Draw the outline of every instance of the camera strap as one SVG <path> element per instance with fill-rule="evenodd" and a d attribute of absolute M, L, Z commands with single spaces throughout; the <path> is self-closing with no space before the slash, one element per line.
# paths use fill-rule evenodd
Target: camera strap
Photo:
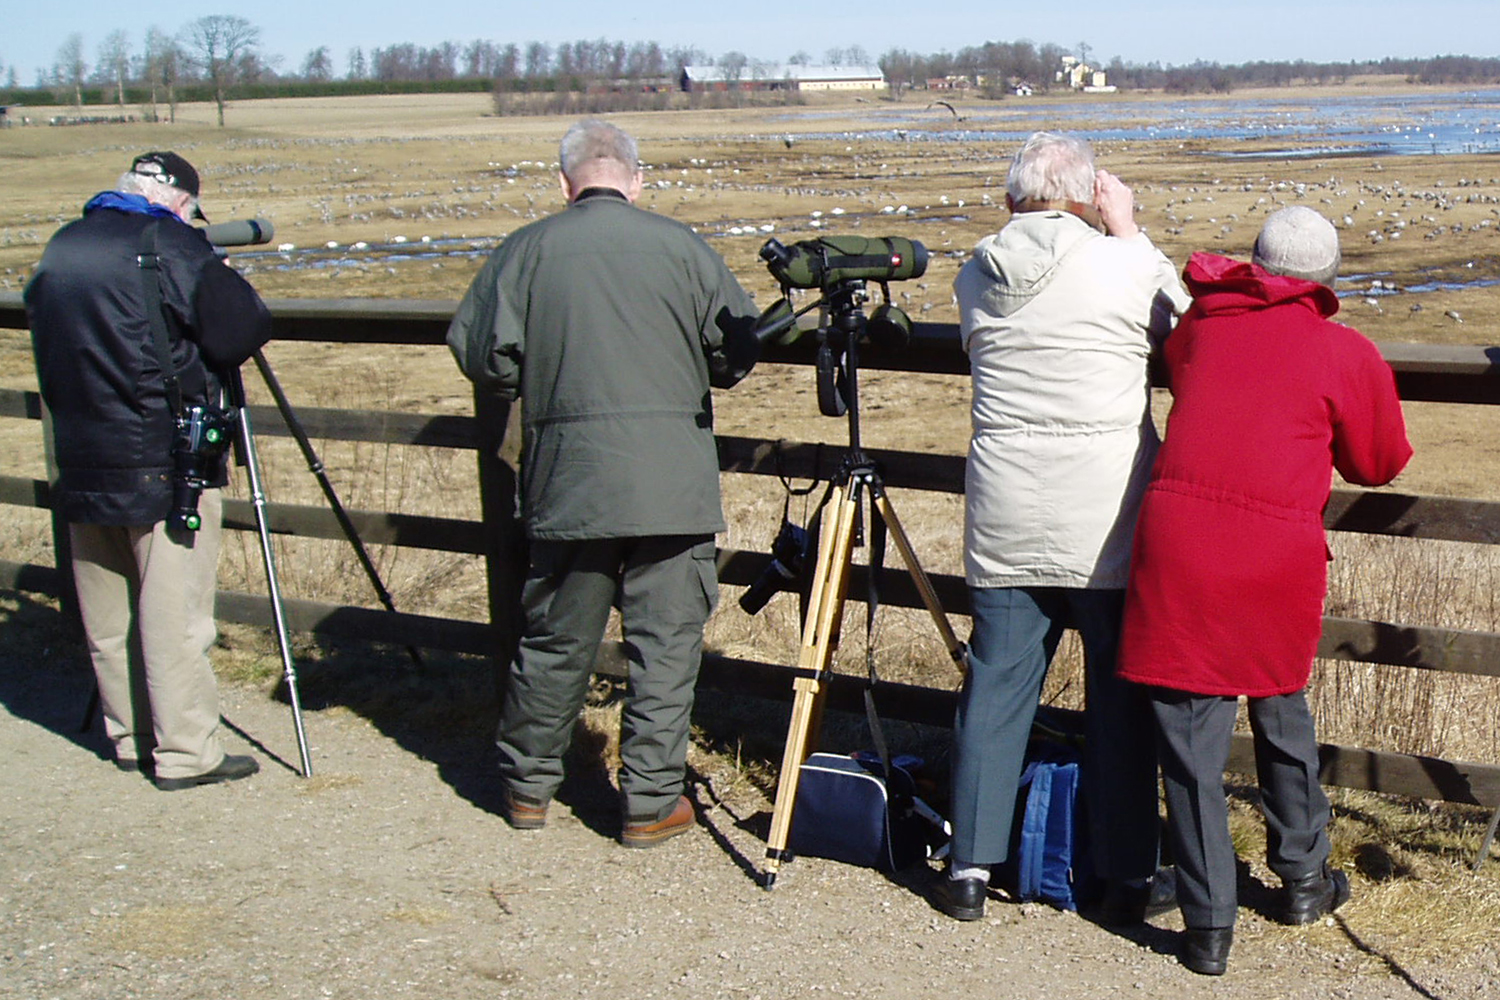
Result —
<path fill-rule="evenodd" d="M 147 308 L 147 318 L 152 330 L 152 339 L 168 401 L 175 416 L 184 412 L 178 370 L 173 361 L 169 330 L 166 317 L 159 255 L 155 249 L 159 221 L 153 219 L 141 233 L 137 262 L 141 272 Z"/>

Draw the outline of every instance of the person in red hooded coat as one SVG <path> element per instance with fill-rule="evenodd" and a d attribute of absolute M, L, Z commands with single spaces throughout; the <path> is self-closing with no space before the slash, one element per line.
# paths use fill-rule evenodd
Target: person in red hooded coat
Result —
<path fill-rule="evenodd" d="M 1278 917 L 1291 924 L 1310 923 L 1348 900 L 1348 876 L 1328 867 L 1328 799 L 1319 785 L 1316 738 L 1304 693 L 1320 634 L 1329 555 L 1322 523 L 1334 470 L 1354 485 L 1384 485 L 1402 471 L 1411 454 L 1392 373 L 1375 346 L 1354 329 L 1329 321 L 1340 305 L 1332 287 L 1339 263 L 1337 232 L 1316 210 L 1298 206 L 1275 211 L 1263 225 L 1251 264 L 1204 252 L 1192 255 L 1183 275 L 1195 302 L 1164 346 L 1164 359 L 1175 401 L 1137 525 L 1119 659 L 1120 676 L 1150 687 L 1177 871 L 1178 901 L 1187 927 L 1180 958 L 1189 969 L 1209 975 L 1225 972 L 1236 913 L 1235 860 L 1222 781 L 1240 696 L 1247 698 L 1267 830 L 1268 864 L 1284 881 Z"/>

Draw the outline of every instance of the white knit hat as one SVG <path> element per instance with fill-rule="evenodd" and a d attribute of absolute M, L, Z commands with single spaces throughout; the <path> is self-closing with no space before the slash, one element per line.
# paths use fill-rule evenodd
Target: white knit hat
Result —
<path fill-rule="evenodd" d="M 1337 231 L 1330 222 L 1315 210 L 1304 206 L 1292 206 L 1276 211 L 1267 217 L 1255 244 L 1252 260 L 1269 273 L 1295 277 L 1317 282 L 1332 288 L 1341 260 Z"/>

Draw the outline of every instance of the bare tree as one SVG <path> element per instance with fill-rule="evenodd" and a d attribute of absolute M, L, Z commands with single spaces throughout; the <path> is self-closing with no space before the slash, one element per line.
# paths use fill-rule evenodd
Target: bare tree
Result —
<path fill-rule="evenodd" d="M 160 28 L 154 26 L 147 30 L 143 60 L 143 76 L 149 88 L 152 120 L 159 120 L 158 102 L 164 94 L 169 108 L 169 121 L 174 122 L 177 104 L 175 88 L 181 71 L 182 55 L 177 41 Z"/>
<path fill-rule="evenodd" d="M 351 80 L 360 80 L 368 77 L 368 68 L 363 48 L 355 47 L 348 53 L 346 77 Z"/>
<path fill-rule="evenodd" d="M 184 43 L 190 58 L 206 75 L 214 91 L 219 127 L 224 126 L 227 89 L 235 82 L 237 70 L 245 63 L 245 56 L 253 56 L 260 39 L 260 30 L 246 19 L 232 15 L 206 15 L 189 24 L 184 30 Z"/>
<path fill-rule="evenodd" d="M 303 79 L 312 82 L 326 82 L 332 79 L 332 61 L 330 51 L 327 46 L 320 46 L 307 53 L 301 68 L 300 74 Z"/>
<path fill-rule="evenodd" d="M 87 66 L 83 58 L 83 36 L 79 33 L 72 33 L 58 49 L 53 74 L 54 85 L 64 93 L 71 91 L 76 112 L 81 116 L 82 112 L 82 87 L 87 71 Z"/>
<path fill-rule="evenodd" d="M 125 86 L 129 71 L 130 57 L 128 36 L 124 30 L 115 30 L 109 34 L 101 44 L 98 51 L 97 70 L 102 81 L 113 85 L 116 95 L 116 104 L 123 109 L 125 101 Z"/>

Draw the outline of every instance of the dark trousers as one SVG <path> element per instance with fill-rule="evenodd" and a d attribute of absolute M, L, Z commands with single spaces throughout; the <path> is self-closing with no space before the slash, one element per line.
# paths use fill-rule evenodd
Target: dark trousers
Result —
<path fill-rule="evenodd" d="M 1200 928 L 1233 926 L 1237 914 L 1236 855 L 1230 835 L 1223 779 L 1237 712 L 1237 699 L 1151 688 L 1152 705 L 1160 728 L 1158 743 L 1168 810 L 1169 831 L 1177 869 L 1178 898 L 1186 926 Z M 1318 780 L 1318 760 L 1314 725 L 1304 692 L 1247 700 L 1267 837 L 1267 863 L 1285 882 L 1318 871 L 1330 855 L 1326 829 L 1330 816 L 1330 804 Z"/>
<path fill-rule="evenodd" d="M 955 756 L 952 795 L 953 856 L 956 861 L 990 865 L 1006 860 L 1026 747 L 1047 669 L 1065 627 L 1079 630 L 1086 660 L 1086 732 L 1083 785 L 1096 870 L 1105 879 L 1121 880 L 1151 876 L 1157 864 L 1159 830 L 1156 755 L 1145 690 L 1116 677 L 1115 667 L 1124 591 L 1065 588 L 970 588 L 974 625 L 970 648 L 971 668 L 960 696 L 954 724 Z"/>
<path fill-rule="evenodd" d="M 562 757 L 569 745 L 612 606 L 619 606 L 628 666 L 627 694 L 621 722 L 619 784 L 626 818 L 653 822 L 669 814 L 683 790 L 690 715 L 701 659 L 704 624 L 718 601 L 713 536 L 654 536 L 576 541 L 532 541 L 530 570 L 522 592 L 526 628 L 510 671 L 497 737 L 502 777 L 514 793 L 535 801 L 550 801 L 563 779 Z"/>

